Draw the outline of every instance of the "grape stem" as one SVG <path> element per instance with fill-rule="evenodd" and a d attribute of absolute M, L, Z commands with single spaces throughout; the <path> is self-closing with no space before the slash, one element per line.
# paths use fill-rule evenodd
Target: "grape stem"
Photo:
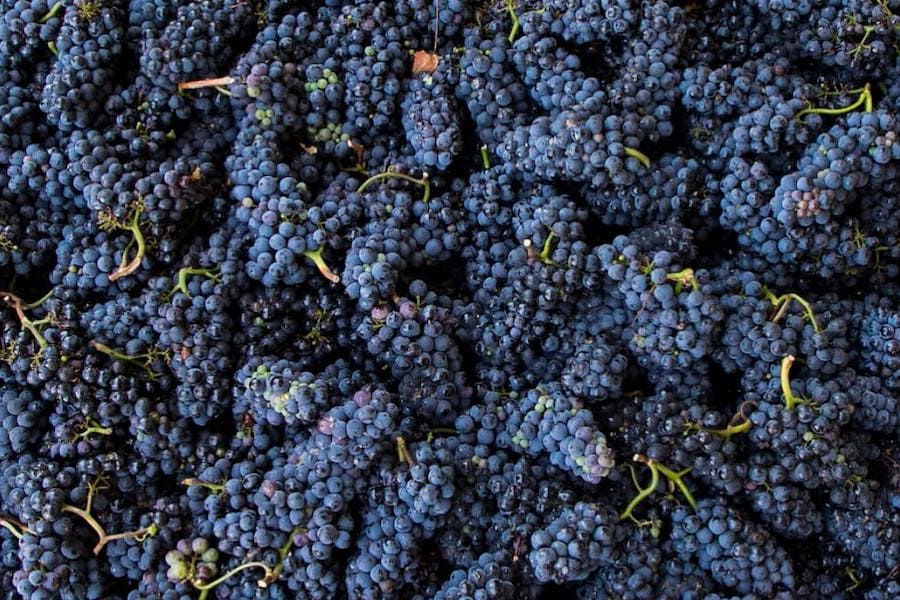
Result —
<path fill-rule="evenodd" d="M 674 273 L 670 273 L 665 276 L 667 280 L 675 282 L 675 293 L 680 294 L 685 284 L 691 285 L 692 289 L 696 291 L 699 287 L 695 277 L 693 269 L 687 268 Z"/>
<path fill-rule="evenodd" d="M 356 164 L 352 167 L 344 170 L 359 173 L 364 176 L 367 176 L 367 172 L 365 168 L 364 159 L 364 146 L 348 138 L 347 143 L 348 147 L 353 151 L 356 157 Z"/>
<path fill-rule="evenodd" d="M 39 299 L 31 303 L 23 305 L 25 310 L 32 310 L 41 306 L 54 295 L 52 289 Z"/>
<path fill-rule="evenodd" d="M 853 58 L 852 62 L 855 62 L 859 56 L 863 52 L 869 47 L 866 43 L 872 33 L 875 29 L 873 25 L 868 25 L 863 28 L 864 33 L 862 38 L 850 52 L 850 54 Z"/>
<path fill-rule="evenodd" d="M 19 250 L 19 247 L 14 243 L 4 234 L 0 232 L 0 249 L 9 252 L 15 252 Z"/>
<path fill-rule="evenodd" d="M 0 516 L 0 526 L 8 530 L 15 538 L 20 540 L 26 532 L 32 535 L 33 531 L 22 523 L 15 519 L 5 516 Z"/>
<path fill-rule="evenodd" d="M 626 508 L 620 515 L 620 521 L 629 518 L 636 521 L 633 515 L 633 511 L 640 503 L 654 492 L 659 482 L 659 470 L 650 465 L 651 473 L 651 480 L 649 486 L 642 487 L 638 484 L 633 466 L 629 465 L 635 487 L 638 489 L 638 493 L 632 500 Z"/>
<path fill-rule="evenodd" d="M 307 533 L 306 529 L 302 527 L 296 527 L 290 534 L 287 540 L 279 549 L 279 562 L 275 567 L 267 571 L 266 575 L 256 583 L 259 587 L 264 588 L 279 578 L 284 566 L 284 562 L 294 543 L 295 537 L 301 533 Z"/>
<path fill-rule="evenodd" d="M 173 296 L 176 292 L 181 291 L 189 300 L 192 296 L 188 290 L 187 281 L 187 277 L 197 275 L 206 277 L 215 282 L 220 281 L 216 269 L 210 269 L 194 267 L 184 267 L 178 270 L 175 286 L 169 291 L 169 297 Z"/>
<path fill-rule="evenodd" d="M 438 49 L 440 28 L 440 0 L 435 0 L 434 3 L 435 14 L 434 25 L 435 29 L 434 38 L 433 53 L 437 53 Z"/>
<path fill-rule="evenodd" d="M 55 3 L 43 17 L 38 21 L 42 24 L 45 24 L 53 18 L 59 13 L 63 6 L 63 2 L 60 1 Z"/>
<path fill-rule="evenodd" d="M 410 466 L 415 464 L 413 459 L 409 452 L 406 442 L 404 438 L 398 436 L 396 440 L 396 445 L 398 457 L 399 461 L 408 463 Z"/>
<path fill-rule="evenodd" d="M 191 580 L 191 585 L 196 589 L 202 592 L 207 592 L 216 587 L 233 576 L 245 570 L 253 568 L 260 568 L 264 570 L 267 578 L 271 571 L 269 567 L 264 563 L 255 561 L 242 564 L 230 570 L 218 578 L 210 582 L 206 583 L 196 580 Z M 260 587 L 265 587 L 265 585 L 260 584 Z M 201 598 L 206 596 L 201 595 Z M 263 581 L 264 578 L 259 581 Z"/>
<path fill-rule="evenodd" d="M 673 471 L 661 464 L 645 456 L 638 456 L 637 461 L 643 462 L 652 468 L 652 464 L 673 484 L 679 489 L 690 506 L 695 510 L 697 509 L 697 503 L 684 481 L 683 477 L 693 469 L 690 467 L 677 472 Z"/>
<path fill-rule="evenodd" d="M 651 162 L 648 156 L 636 149 L 625 146 L 624 149 L 626 155 L 634 158 L 638 160 L 645 168 L 650 168 Z"/>
<path fill-rule="evenodd" d="M 423 202 L 427 204 L 429 202 L 431 190 L 428 172 L 424 172 L 421 179 L 418 179 L 406 174 L 391 171 L 387 171 L 370 177 L 359 186 L 356 193 L 361 193 L 372 184 L 380 180 L 392 178 L 402 179 L 420 185 L 424 187 Z"/>
<path fill-rule="evenodd" d="M 520 23 L 515 11 L 515 8 L 513 0 L 506 0 L 506 8 L 510 16 L 512 22 L 512 26 L 508 37 L 508 41 L 511 45 L 513 43 L 518 33 L 520 27 Z"/>
<path fill-rule="evenodd" d="M 857 100 L 846 107 L 834 109 L 826 108 L 818 108 L 811 105 L 797 113 L 796 118 L 799 119 L 808 114 L 837 115 L 844 114 L 855 110 L 862 106 L 865 112 L 872 112 L 873 108 L 873 98 L 870 85 L 867 83 L 862 89 Z"/>
<path fill-rule="evenodd" d="M 162 352 L 155 348 L 148 352 L 140 354 L 130 355 L 125 354 L 95 340 L 91 340 L 88 345 L 93 349 L 107 355 L 116 360 L 132 363 L 148 372 L 151 376 L 155 375 L 152 368 L 152 362 L 158 358 L 167 358 L 166 352 Z"/>
<path fill-rule="evenodd" d="M 112 282 L 129 275 L 138 269 L 146 253 L 146 241 L 140 228 L 139 218 L 142 212 L 142 207 L 138 206 L 134 210 L 126 229 L 130 230 L 137 245 L 137 249 L 133 258 L 129 262 L 127 248 L 123 252 L 121 264 L 110 274 L 109 279 Z"/>
<path fill-rule="evenodd" d="M 747 433 L 750 429 L 750 421 L 748 419 L 739 425 L 730 425 L 724 429 L 709 429 L 708 431 L 713 434 L 721 437 L 728 438 L 738 433 Z"/>
<path fill-rule="evenodd" d="M 179 91 L 201 89 L 213 87 L 214 88 L 231 85 L 238 81 L 233 78 L 228 76 L 222 77 L 196 80 L 178 83 L 177 87 Z"/>
<path fill-rule="evenodd" d="M 99 539 L 93 550 L 94 555 L 98 555 L 105 545 L 112 541 L 123 539 L 135 539 L 140 542 L 144 541 L 148 537 L 155 535 L 158 531 L 158 526 L 154 523 L 149 526 L 132 531 L 114 534 L 107 534 L 105 530 L 93 516 L 90 511 L 94 491 L 91 487 L 88 492 L 85 508 L 83 509 L 67 504 L 63 505 L 62 511 L 74 514 L 82 518 L 97 534 Z"/>
<path fill-rule="evenodd" d="M 751 423 L 749 420 L 745 420 L 741 423 L 736 425 L 730 425 L 726 428 L 722 429 L 706 429 L 710 433 L 728 439 L 733 435 L 741 433 L 745 433 L 751 429 Z"/>
<path fill-rule="evenodd" d="M 764 291 L 767 299 L 773 304 L 774 315 L 771 317 L 772 322 L 778 322 L 786 313 L 789 305 L 791 301 L 796 301 L 803 309 L 806 316 L 812 324 L 815 333 L 820 333 L 821 329 L 813 311 L 811 304 L 800 296 L 794 293 L 788 293 L 780 296 L 776 296 L 766 288 Z"/>
<path fill-rule="evenodd" d="M 739 406 L 739 411 L 732 417 L 727 428 L 719 429 L 705 430 L 711 433 L 728 439 L 733 435 L 749 431 L 752 425 L 744 410 L 748 405 L 756 407 L 756 403 L 752 401 L 746 401 Z M 743 420 L 739 424 L 737 420 Z"/>
<path fill-rule="evenodd" d="M 632 466 L 632 479 L 639 493 L 632 500 L 620 516 L 620 521 L 629 518 L 636 521 L 632 514 L 637 505 L 653 493 L 658 485 L 660 473 L 666 477 L 670 483 L 679 489 L 690 506 L 696 511 L 698 504 L 682 478 L 693 469 L 687 468 L 677 472 L 671 470 L 655 460 L 640 454 L 635 454 L 632 461 L 644 464 L 651 469 L 651 483 L 646 487 L 641 487 L 638 483 Z"/>
<path fill-rule="evenodd" d="M 861 580 L 857 577 L 855 573 L 851 567 L 845 567 L 845 572 L 850 580 L 852 585 L 846 588 L 846 592 L 852 592 L 858 588 L 862 584 Z"/>
<path fill-rule="evenodd" d="M 43 319 L 39 321 L 33 321 L 25 315 L 25 311 L 27 307 L 19 297 L 9 292 L 0 292 L 0 297 L 15 313 L 23 328 L 29 332 L 35 339 L 38 345 L 41 350 L 47 346 L 47 341 L 40 331 L 39 326 L 48 323 L 50 319 Z"/>
<path fill-rule="evenodd" d="M 226 487 L 222 484 L 217 484 L 203 481 L 197 478 L 185 478 L 180 483 L 186 486 L 198 486 L 203 487 L 211 491 L 215 495 L 222 493 Z"/>
<path fill-rule="evenodd" d="M 544 242 L 540 252 L 535 251 L 533 243 L 530 239 L 524 240 L 523 245 L 530 260 L 538 260 L 545 264 L 552 265 L 556 264 L 550 259 L 552 239 L 556 236 L 551 230 Z"/>
<path fill-rule="evenodd" d="M 100 2 L 96 0 L 91 0 L 82 3 L 78 9 L 78 13 L 81 18 L 87 20 L 93 19 L 99 14 L 101 7 Z"/>
<path fill-rule="evenodd" d="M 309 250 L 302 253 L 302 255 L 312 261 L 319 271 L 325 278 L 333 283 L 336 283 L 340 281 L 340 277 L 331 270 L 325 262 L 323 256 L 324 247 L 321 247 L 314 250 Z"/>
<path fill-rule="evenodd" d="M 791 367 L 795 360 L 794 355 L 788 355 L 782 359 L 780 369 L 780 381 L 781 387 L 785 400 L 785 407 L 787 410 L 791 410 L 800 402 L 793 393 L 790 386 L 789 372 Z"/>
<path fill-rule="evenodd" d="M 437 428 L 429 429 L 426 436 L 426 442 L 431 443 L 434 439 L 436 434 L 453 435 L 459 435 L 459 431 L 452 428 L 447 428 L 439 427 Z"/>
<path fill-rule="evenodd" d="M 482 160 L 483 167 L 486 171 L 491 168 L 491 165 L 487 147 L 485 144 L 480 147 L 480 152 Z"/>
<path fill-rule="evenodd" d="M 98 423 L 92 419 L 88 418 L 86 422 L 81 425 L 80 431 L 74 435 L 74 439 L 76 440 L 86 439 L 89 435 L 94 434 L 105 436 L 110 436 L 113 432 L 112 428 L 108 427 L 103 427 Z"/>

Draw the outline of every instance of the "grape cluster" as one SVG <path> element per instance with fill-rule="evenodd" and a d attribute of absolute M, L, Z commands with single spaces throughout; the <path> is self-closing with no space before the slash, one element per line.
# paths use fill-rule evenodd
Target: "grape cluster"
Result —
<path fill-rule="evenodd" d="M 102 107 L 102 101 L 111 90 L 115 73 L 115 63 L 122 53 L 125 31 L 123 25 L 124 13 L 115 6 L 107 6 L 95 0 L 81 0 L 67 9 L 54 47 L 58 58 L 47 78 L 41 94 L 41 108 L 47 115 L 47 120 L 64 132 L 88 128 Z"/>
<path fill-rule="evenodd" d="M 879 376 L 887 387 L 894 389 L 900 386 L 900 382 L 897 378 L 897 368 L 900 364 L 900 331 L 896 328 L 900 323 L 897 313 L 892 309 L 889 302 L 879 301 L 864 314 L 860 329 L 861 356 L 867 369 Z"/>
<path fill-rule="evenodd" d="M 454 159 L 462 150 L 462 131 L 452 92 L 453 80 L 449 68 L 440 64 L 431 72 L 425 71 L 410 79 L 401 103 L 403 114 L 402 124 L 408 141 L 416 153 L 416 160 L 424 171 L 434 170 L 443 171 L 450 167 Z"/>
<path fill-rule="evenodd" d="M 579 478 L 591 483 L 597 483 L 610 472 L 615 463 L 603 433 L 598 430 L 590 411 L 584 409 L 582 401 L 560 390 L 558 384 L 552 384 L 545 390 L 537 389 L 507 407 L 508 417 L 505 428 L 512 447 L 528 454 L 548 453 L 552 464 L 570 471 Z"/>
<path fill-rule="evenodd" d="M 548 524 L 547 528 L 535 531 L 531 537 L 531 548 L 529 559 L 535 571 L 535 576 L 538 581 L 553 581 L 560 583 L 584 579 L 602 563 L 611 560 L 611 549 L 615 543 L 616 523 L 616 516 L 606 509 L 579 502 L 574 505 L 571 509 L 567 508 Z"/>
<path fill-rule="evenodd" d="M 719 584 L 739 594 L 757 594 L 772 596 L 780 592 L 790 592 L 796 585 L 793 565 L 786 553 L 766 531 L 745 520 L 741 514 L 717 498 L 699 502 L 696 515 L 683 508 L 676 509 L 671 516 L 673 525 L 672 540 L 673 549 L 681 556 L 689 556 Z"/>

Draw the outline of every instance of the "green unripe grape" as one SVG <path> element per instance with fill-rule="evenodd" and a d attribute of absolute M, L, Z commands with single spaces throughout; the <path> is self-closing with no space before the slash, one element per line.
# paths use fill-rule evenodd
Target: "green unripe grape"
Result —
<path fill-rule="evenodd" d="M 191 549 L 194 554 L 201 554 L 205 552 L 209 547 L 208 541 L 204 538 L 194 538 L 191 543 Z"/>

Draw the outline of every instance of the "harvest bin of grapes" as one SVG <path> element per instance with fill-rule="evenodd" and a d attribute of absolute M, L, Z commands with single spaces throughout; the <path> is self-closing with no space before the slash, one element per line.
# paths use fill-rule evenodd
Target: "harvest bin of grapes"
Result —
<path fill-rule="evenodd" d="M 0 591 L 7 600 L 315 600 L 898 599 L 900 581 L 900 0 L 398 0 L 1 0 L 0 47 Z"/>

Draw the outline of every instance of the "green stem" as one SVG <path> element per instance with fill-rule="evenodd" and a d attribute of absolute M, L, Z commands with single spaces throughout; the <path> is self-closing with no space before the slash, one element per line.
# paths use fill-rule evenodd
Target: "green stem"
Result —
<path fill-rule="evenodd" d="M 482 158 L 483 168 L 486 170 L 490 169 L 491 167 L 488 151 L 486 145 L 482 145 L 480 148 L 481 158 Z"/>
<path fill-rule="evenodd" d="M 435 428 L 428 429 L 430 433 L 443 434 L 454 435 L 458 435 L 459 433 L 458 429 L 443 427 L 439 427 Z"/>
<path fill-rule="evenodd" d="M 803 309 L 806 316 L 810 321 L 813 327 L 814 333 L 820 333 L 821 329 L 812 308 L 810 303 L 798 295 L 793 293 L 788 293 L 774 299 L 773 303 L 776 309 L 776 312 L 772 319 L 773 323 L 779 321 L 786 313 L 790 301 L 796 301 Z"/>
<path fill-rule="evenodd" d="M 336 283 L 340 281 L 340 277 L 331 270 L 324 261 L 323 255 L 324 247 L 320 247 L 320 248 L 303 252 L 303 256 L 304 256 L 312 261 L 323 276 L 331 282 Z"/>
<path fill-rule="evenodd" d="M 191 580 L 191 585 L 196 589 L 200 591 L 207 591 L 216 587 L 234 575 L 250 568 L 260 568 L 264 570 L 267 577 L 271 572 L 268 566 L 261 562 L 247 562 L 232 569 L 213 581 L 207 583 L 203 583 L 196 580 Z"/>
<path fill-rule="evenodd" d="M 795 301 L 802 306 L 813 327 L 814 331 L 817 333 L 821 333 L 821 328 L 816 318 L 810 303 L 798 295 L 792 293 L 787 296 L 792 300 Z"/>
<path fill-rule="evenodd" d="M 858 55 L 862 53 L 867 47 L 866 42 L 874 30 L 874 26 L 869 25 L 864 27 L 864 33 L 863 37 L 850 52 L 850 55 L 854 57 L 854 62 Z"/>
<path fill-rule="evenodd" d="M 857 589 L 861 585 L 861 581 L 855 574 L 852 568 L 851 569 L 849 566 L 845 567 L 845 572 L 851 581 L 852 585 L 845 590 L 848 592 L 852 592 Z"/>
<path fill-rule="evenodd" d="M 24 305 L 24 310 L 32 310 L 41 306 L 54 295 L 52 289 L 39 299 L 34 302 Z"/>
<path fill-rule="evenodd" d="M 420 185 L 424 187 L 423 202 L 427 204 L 430 200 L 431 189 L 428 173 L 424 172 L 421 179 L 418 179 L 406 174 L 388 171 L 370 177 L 359 186 L 356 193 L 361 193 L 372 184 L 383 179 L 395 178 L 405 180 Z"/>
<path fill-rule="evenodd" d="M 97 422 L 92 419 L 88 419 L 87 423 L 82 426 L 82 430 L 75 434 L 74 438 L 75 440 L 86 439 L 89 435 L 94 434 L 105 436 L 110 436 L 113 432 L 112 428 L 108 427 L 101 427 Z"/>
<path fill-rule="evenodd" d="M 78 13 L 81 18 L 87 20 L 94 19 L 97 15 L 98 17 L 101 7 L 99 0 L 89 0 L 89 1 L 82 2 L 78 8 Z"/>
<path fill-rule="evenodd" d="M 147 538 L 157 534 L 158 532 L 158 527 L 154 522 L 150 526 L 133 531 L 114 534 L 108 534 L 106 537 L 106 543 L 120 539 L 134 539 L 140 542 L 144 542 Z"/>
<path fill-rule="evenodd" d="M 153 524 L 149 527 L 143 528 L 133 531 L 109 535 L 94 517 L 90 514 L 89 510 L 81 509 L 65 503 L 62 508 L 62 512 L 68 512 L 76 515 L 82 518 L 95 532 L 98 536 L 99 540 L 93 549 L 93 554 L 98 555 L 105 545 L 111 541 L 122 539 L 128 539 L 133 538 L 142 541 L 148 537 L 154 535 L 158 530 L 157 526 Z"/>
<path fill-rule="evenodd" d="M 167 358 L 166 353 L 154 348 L 149 352 L 141 354 L 129 355 L 123 353 L 95 340 L 91 340 L 88 345 L 93 349 L 107 355 L 116 360 L 130 363 L 143 369 L 148 372 L 151 376 L 155 375 L 152 368 L 153 361 L 158 358 Z"/>
<path fill-rule="evenodd" d="M 842 95 L 859 94 L 864 91 L 864 87 L 857 88 L 851 89 L 836 89 L 832 90 L 823 85 L 818 94 L 821 97 L 841 96 Z"/>
<path fill-rule="evenodd" d="M 63 3 L 60 1 L 54 4 L 47 13 L 38 21 L 42 24 L 46 23 L 57 15 L 60 11 L 62 9 Z"/>
<path fill-rule="evenodd" d="M 546 263 L 551 262 L 549 257 L 551 252 L 551 243 L 555 235 L 551 230 L 546 238 L 541 250 L 540 255 L 542 262 Z"/>
<path fill-rule="evenodd" d="M 629 465 L 630 476 L 635 489 L 641 490 L 642 488 L 637 479 L 636 472 L 633 465 Z"/>
<path fill-rule="evenodd" d="M 437 428 L 433 428 L 428 430 L 426 438 L 426 442 L 432 442 L 436 434 L 458 435 L 459 431 L 452 428 L 447 428 L 439 427 Z"/>
<path fill-rule="evenodd" d="M 0 249 L 9 252 L 15 252 L 19 250 L 19 247 L 14 243 L 4 234 L 0 232 Z"/>
<path fill-rule="evenodd" d="M 791 390 L 789 376 L 790 369 L 796 358 L 792 355 L 788 355 L 782 359 L 780 369 L 780 382 L 783 394 L 785 398 L 785 408 L 788 410 L 792 410 L 798 403 L 798 401 Z"/>
<path fill-rule="evenodd" d="M 697 504 L 692 494 L 683 480 L 683 476 L 690 472 L 693 468 L 687 468 L 677 472 L 672 471 L 663 465 L 651 459 L 646 459 L 650 462 L 654 463 L 661 473 L 669 479 L 681 492 L 690 506 L 695 510 L 697 509 Z"/>
<path fill-rule="evenodd" d="M 204 268 L 190 267 L 182 267 L 177 274 L 176 283 L 169 293 L 169 297 L 174 296 L 175 292 L 181 291 L 189 300 L 192 297 L 188 290 L 187 283 L 188 276 L 204 276 L 214 281 L 219 281 L 217 270 L 213 270 Z"/>
<path fill-rule="evenodd" d="M 214 494 L 218 494 L 223 492 L 225 488 L 224 484 L 217 484 L 200 480 L 196 478 L 187 478 L 179 482 L 183 485 L 188 486 L 198 486 L 203 487 L 209 490 Z"/>
<path fill-rule="evenodd" d="M 783 295 L 778 297 L 772 302 L 774 311 L 771 320 L 774 322 L 778 322 L 786 314 L 789 303 L 790 305 L 787 295 Z"/>
<path fill-rule="evenodd" d="M 649 157 L 638 150 L 630 147 L 624 147 L 626 155 L 634 158 L 638 160 L 645 168 L 649 168 L 651 164 Z"/>
<path fill-rule="evenodd" d="M 687 268 L 678 272 L 666 274 L 667 280 L 676 282 L 675 289 L 675 294 L 680 294 L 685 284 L 690 284 L 693 290 L 697 290 L 699 286 L 696 280 L 693 269 Z"/>
<path fill-rule="evenodd" d="M 520 23 L 515 11 L 513 0 L 506 0 L 506 7 L 512 21 L 512 27 L 510 32 L 508 36 L 508 41 L 511 45 L 513 43 L 518 33 L 520 27 Z"/>
<path fill-rule="evenodd" d="M 287 540 L 279 549 L 279 562 L 273 569 L 269 570 L 265 576 L 258 581 L 258 586 L 264 588 L 279 578 L 284 566 L 284 562 L 294 543 L 295 536 L 308 530 L 302 527 L 296 527 L 290 534 Z"/>
<path fill-rule="evenodd" d="M 40 350 L 46 347 L 48 343 L 42 334 L 36 326 L 27 318 L 21 322 L 23 326 L 34 337 L 38 344 Z"/>
<path fill-rule="evenodd" d="M 745 433 L 751 429 L 751 421 L 746 420 L 738 425 L 730 425 L 729 427 L 722 429 L 707 429 L 708 432 L 721 437 L 728 438 L 736 434 Z"/>
<path fill-rule="evenodd" d="M 25 310 L 26 306 L 20 298 L 9 292 L 0 292 L 0 298 L 9 306 L 13 309 L 23 328 L 29 332 L 35 339 L 41 351 L 49 344 L 40 331 L 39 326 L 43 324 L 49 323 L 49 318 L 34 322 L 25 315 Z"/>
<path fill-rule="evenodd" d="M 408 463 L 409 465 L 413 465 L 414 461 L 408 450 L 408 448 L 404 438 L 402 437 L 397 437 L 396 441 L 396 445 L 398 456 L 399 461 Z"/>
<path fill-rule="evenodd" d="M 89 342 L 89 346 L 96 350 L 109 356 L 117 360 L 131 362 L 138 360 L 137 356 L 128 355 L 115 350 L 108 346 L 99 342 L 93 340 Z"/>
<path fill-rule="evenodd" d="M 847 113 L 857 109 L 863 105 L 865 112 L 871 112 L 873 108 L 873 99 L 870 84 L 866 84 L 862 89 L 858 99 L 847 107 L 834 109 L 824 108 L 818 108 L 810 106 L 798 112 L 796 116 L 799 119 L 807 114 L 838 115 Z"/>
<path fill-rule="evenodd" d="M 110 274 L 109 279 L 112 282 L 129 275 L 138 269 L 146 253 L 146 242 L 140 228 L 139 219 L 142 212 L 142 207 L 136 207 L 127 228 L 133 234 L 133 239 L 137 244 L 137 251 L 131 261 L 127 261 L 127 250 L 123 252 L 122 260 L 122 264 Z"/>
<path fill-rule="evenodd" d="M 620 515 L 620 521 L 629 518 L 634 519 L 632 513 L 639 504 L 653 493 L 658 485 L 659 481 L 659 471 L 654 464 L 647 464 L 651 471 L 651 480 L 649 486 L 642 488 L 638 484 L 632 467 L 632 478 L 635 485 L 639 491 L 626 508 Z"/>
<path fill-rule="evenodd" d="M 552 242 L 556 235 L 551 231 L 548 235 L 543 244 L 540 252 L 537 252 L 534 248 L 533 242 L 529 239 L 524 240 L 523 244 L 529 259 L 538 260 L 545 264 L 551 265 L 555 264 L 550 258 Z"/>

